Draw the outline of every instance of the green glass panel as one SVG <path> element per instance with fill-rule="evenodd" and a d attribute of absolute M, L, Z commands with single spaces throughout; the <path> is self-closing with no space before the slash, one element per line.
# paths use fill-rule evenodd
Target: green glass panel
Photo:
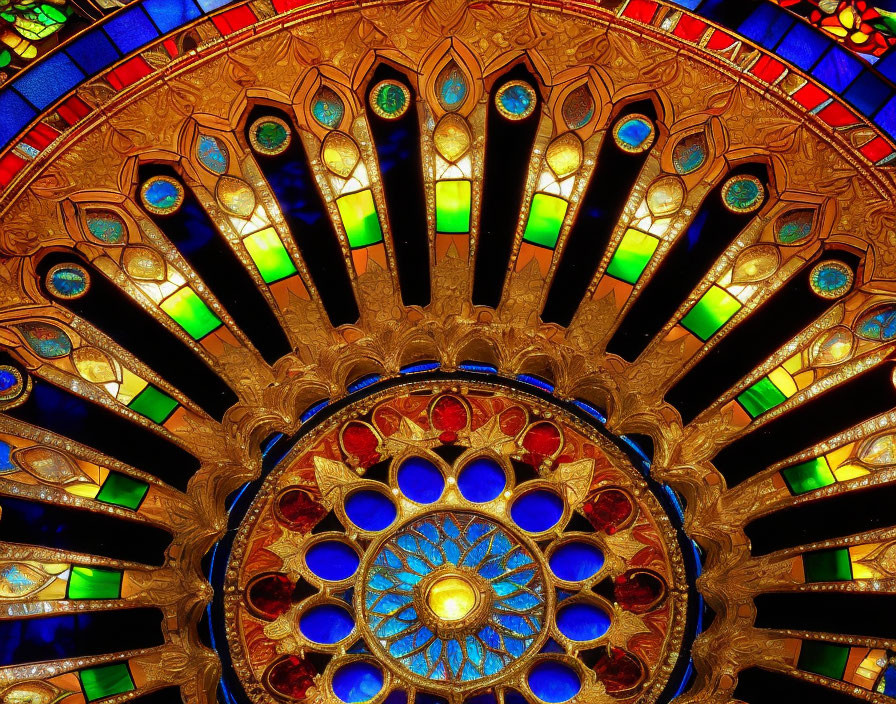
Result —
<path fill-rule="evenodd" d="M 704 294 L 682 320 L 681 325 L 705 342 L 722 327 L 742 306 L 736 299 L 723 289 L 713 284 Z"/>
<path fill-rule="evenodd" d="M 268 228 L 245 238 L 244 243 L 249 254 L 258 268 L 263 279 L 267 284 L 289 277 L 297 272 L 296 268 L 276 231 L 272 228 Z"/>
<path fill-rule="evenodd" d="M 123 572 L 114 570 L 77 566 L 72 568 L 68 584 L 68 599 L 119 599 Z"/>
<path fill-rule="evenodd" d="M 848 548 L 837 548 L 810 552 L 803 555 L 803 560 L 806 582 L 852 581 L 852 568 Z"/>
<path fill-rule="evenodd" d="M 836 481 L 825 458 L 821 457 L 786 468 L 781 473 L 791 492 L 795 495 L 806 493 L 835 483 Z"/>
<path fill-rule="evenodd" d="M 802 643 L 797 667 L 801 670 L 838 680 L 843 678 L 850 650 L 848 646 L 816 641 L 805 641 Z"/>
<path fill-rule="evenodd" d="M 192 288 L 185 286 L 170 296 L 161 303 L 160 307 L 192 337 L 198 340 L 217 328 L 222 324 L 220 320 L 196 293 Z"/>
<path fill-rule="evenodd" d="M 450 180 L 436 182 L 436 228 L 439 233 L 468 233 L 470 228 L 471 208 L 471 182 L 462 180 Z"/>
<path fill-rule="evenodd" d="M 653 236 L 634 229 L 628 229 L 623 237 L 607 268 L 607 273 L 611 276 L 631 284 L 636 283 L 659 245 L 659 239 Z"/>
<path fill-rule="evenodd" d="M 538 193 L 534 195 L 524 233 L 524 239 L 529 242 L 552 249 L 556 244 L 568 206 L 566 201 L 558 197 L 542 193 Z"/>
<path fill-rule="evenodd" d="M 147 483 L 116 472 L 110 472 L 96 497 L 97 500 L 135 510 L 139 507 L 149 488 Z"/>
<path fill-rule="evenodd" d="M 128 406 L 134 411 L 146 417 L 155 422 L 160 424 L 168 418 L 178 405 L 176 401 L 166 394 L 152 385 L 148 385 L 143 391 L 134 398 Z"/>
<path fill-rule="evenodd" d="M 755 418 L 783 402 L 787 398 L 773 383 L 767 376 L 759 380 L 737 396 L 737 400 L 751 417 Z"/>
<path fill-rule="evenodd" d="M 131 691 L 136 688 L 128 667 L 126 663 L 116 663 L 83 669 L 79 673 L 81 682 L 87 701 L 91 701 Z"/>
<path fill-rule="evenodd" d="M 363 247 L 380 242 L 383 238 L 371 191 L 369 189 L 338 198 L 336 202 L 351 248 Z"/>

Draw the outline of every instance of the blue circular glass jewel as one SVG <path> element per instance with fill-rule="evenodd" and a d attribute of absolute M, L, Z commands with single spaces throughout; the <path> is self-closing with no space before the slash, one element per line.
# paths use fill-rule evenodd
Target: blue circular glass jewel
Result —
<path fill-rule="evenodd" d="M 839 297 L 848 291 L 852 284 L 852 271 L 845 265 L 838 261 L 828 261 L 816 265 L 810 273 L 810 284 L 813 291 L 818 295 L 825 298 L 835 298 Z"/>
<path fill-rule="evenodd" d="M 570 582 L 576 582 L 586 580 L 598 573 L 603 566 L 605 561 L 603 553 L 596 545 L 585 541 L 573 540 L 560 545 L 550 555 L 549 564 L 552 571 L 558 579 Z"/>
<path fill-rule="evenodd" d="M 649 146 L 654 133 L 654 128 L 652 124 L 645 116 L 633 115 L 621 120 L 614 129 L 614 138 L 618 146 L 625 151 L 632 152 L 640 152 L 646 150 Z"/>
<path fill-rule="evenodd" d="M 346 514 L 351 522 L 360 528 L 367 531 L 381 531 L 393 523 L 397 514 L 396 506 L 388 497 L 381 492 L 373 490 L 361 490 L 353 493 L 345 500 L 344 507 Z"/>
<path fill-rule="evenodd" d="M 538 489 L 525 493 L 516 499 L 511 506 L 510 513 L 513 520 L 519 527 L 528 532 L 535 533 L 540 533 L 549 529 L 558 523 L 564 512 L 564 506 L 561 497 L 554 492 L 546 489 Z"/>
<path fill-rule="evenodd" d="M 324 540 L 311 546 L 305 553 L 305 562 L 310 571 L 322 580 L 337 582 L 351 577 L 357 570 L 360 559 L 358 555 L 352 547 L 338 540 Z"/>
<path fill-rule="evenodd" d="M 51 294 L 59 298 L 70 299 L 78 298 L 86 292 L 89 285 L 89 275 L 83 267 L 76 265 L 59 265 L 52 268 L 48 276 L 47 286 Z"/>
<path fill-rule="evenodd" d="M 739 175 L 731 178 L 723 185 L 722 195 L 725 206 L 733 212 L 745 213 L 754 211 L 761 206 L 764 195 L 764 188 L 761 182 L 755 177 L 748 175 Z"/>
<path fill-rule="evenodd" d="M 610 617 L 604 610 L 593 604 L 585 602 L 575 602 L 560 607 L 556 614 L 556 624 L 561 633 L 571 640 L 581 642 L 594 640 L 601 637 L 610 629 Z"/>
<path fill-rule="evenodd" d="M 8 400 L 14 397 L 20 392 L 22 384 L 21 378 L 15 370 L 11 367 L 4 367 L 0 369 L 0 400 Z M 2 459 L 0 457 L 0 469 L 5 469 Z M 8 457 L 9 451 L 8 446 L 6 446 L 6 454 Z M 0 446 L 5 445 L 0 442 Z"/>
<path fill-rule="evenodd" d="M 503 467 L 496 461 L 487 457 L 481 457 L 473 460 L 465 465 L 460 472 L 457 481 L 460 492 L 467 500 L 476 503 L 482 503 L 491 501 L 501 495 L 506 485 L 506 477 Z"/>
<path fill-rule="evenodd" d="M 444 477 L 436 465 L 427 459 L 420 457 L 409 457 L 402 462 L 397 473 L 397 481 L 400 490 L 407 498 L 418 503 L 425 504 L 433 503 L 440 498 L 444 489 Z"/>
<path fill-rule="evenodd" d="M 534 110 L 536 103 L 536 96 L 534 90 L 525 83 L 515 81 L 507 84 L 500 89 L 496 96 L 496 104 L 500 113 L 505 117 L 518 120 L 529 116 Z"/>
<path fill-rule="evenodd" d="M 541 700 L 550 704 L 559 704 L 573 698 L 581 690 L 581 682 L 577 673 L 570 667 L 560 662 L 553 660 L 545 660 L 535 665 L 530 671 L 527 678 L 528 684 L 533 694 Z"/>
<path fill-rule="evenodd" d="M 153 177 L 145 183 L 142 190 L 142 195 L 144 203 L 150 211 L 159 214 L 166 214 L 171 213 L 178 209 L 183 199 L 183 189 L 181 185 L 172 179 L 165 177 Z"/>
<path fill-rule="evenodd" d="M 309 609 L 301 615 L 299 622 L 299 628 L 304 636 L 315 643 L 328 644 L 337 643 L 349 636 L 354 628 L 354 619 L 347 609 L 335 604 L 320 604 Z"/>
<path fill-rule="evenodd" d="M 347 704 L 358 704 L 369 701 L 374 698 L 382 689 L 384 680 L 382 670 L 372 663 L 365 661 L 356 661 L 347 664 L 336 671 L 333 676 L 332 681 L 333 692 L 339 699 Z"/>

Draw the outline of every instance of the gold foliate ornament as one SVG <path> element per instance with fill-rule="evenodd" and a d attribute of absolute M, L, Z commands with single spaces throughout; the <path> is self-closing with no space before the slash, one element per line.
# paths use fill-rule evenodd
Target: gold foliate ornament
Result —
<path fill-rule="evenodd" d="M 323 143 L 321 149 L 322 160 L 328 169 L 333 173 L 342 178 L 348 178 L 352 173 L 360 160 L 360 151 L 352 138 L 342 132 L 334 131 L 328 134 Z"/>
<path fill-rule="evenodd" d="M 216 197 L 222 208 L 232 215 L 242 218 L 249 218 L 255 209 L 256 199 L 255 194 L 251 187 L 243 180 L 235 177 L 223 176 L 218 181 L 216 187 Z"/>
<path fill-rule="evenodd" d="M 572 132 L 567 132 L 551 142 L 546 151 L 545 157 L 548 165 L 558 179 L 562 179 L 576 172 L 582 163 L 583 155 L 583 148 L 581 140 Z"/>
<path fill-rule="evenodd" d="M 470 128 L 466 120 L 462 117 L 454 113 L 447 113 L 439 122 L 435 129 L 433 138 L 436 149 L 445 160 L 451 162 L 456 161 L 467 153 L 472 143 L 472 136 Z"/>

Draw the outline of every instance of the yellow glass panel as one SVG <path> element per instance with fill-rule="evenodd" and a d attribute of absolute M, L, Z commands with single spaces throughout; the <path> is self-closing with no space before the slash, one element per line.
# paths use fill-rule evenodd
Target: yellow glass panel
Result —
<path fill-rule="evenodd" d="M 127 404 L 148 385 L 148 382 L 137 376 L 124 367 L 123 370 L 123 380 L 117 398 L 122 404 Z"/>
<path fill-rule="evenodd" d="M 777 367 L 767 375 L 778 389 L 788 397 L 792 396 L 798 390 L 792 376 L 786 370 L 781 367 Z"/>

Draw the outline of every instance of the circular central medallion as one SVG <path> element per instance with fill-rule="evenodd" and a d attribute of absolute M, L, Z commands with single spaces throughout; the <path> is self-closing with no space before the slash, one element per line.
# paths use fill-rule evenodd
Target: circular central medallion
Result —
<path fill-rule="evenodd" d="M 437 578 L 427 591 L 426 604 L 435 616 L 443 621 L 457 621 L 463 619 L 474 609 L 478 602 L 477 593 L 468 579 L 463 576 L 446 575 Z"/>
<path fill-rule="evenodd" d="M 363 576 L 363 585 L 357 597 L 365 615 L 363 621 L 373 637 L 370 642 L 380 645 L 386 662 L 420 679 L 457 683 L 473 683 L 500 673 L 544 640 L 546 611 L 551 605 L 538 550 L 514 530 L 478 513 L 462 511 L 433 511 L 400 526 L 369 553 L 374 556 Z"/>

